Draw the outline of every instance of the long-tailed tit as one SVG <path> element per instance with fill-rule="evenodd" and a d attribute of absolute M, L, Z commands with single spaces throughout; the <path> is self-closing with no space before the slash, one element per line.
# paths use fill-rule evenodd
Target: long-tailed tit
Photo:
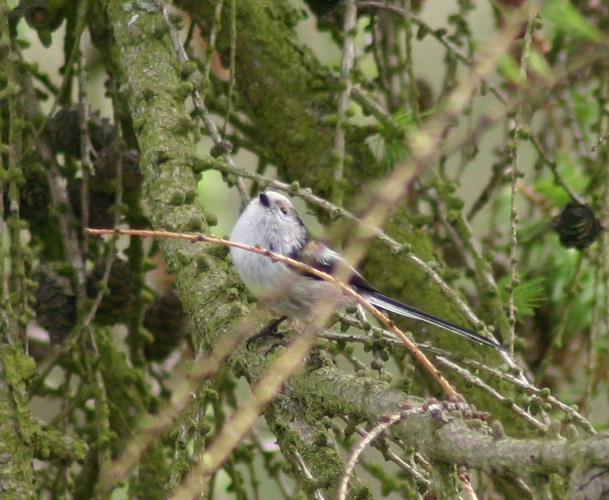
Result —
<path fill-rule="evenodd" d="M 269 190 L 261 193 L 249 203 L 234 226 L 230 237 L 232 241 L 259 247 L 303 262 L 331 274 L 342 266 L 346 266 L 351 275 L 349 285 L 377 308 L 409 318 L 423 321 L 452 332 L 474 341 L 502 350 L 501 345 L 475 332 L 395 300 L 378 292 L 338 253 L 319 241 L 312 238 L 290 200 L 282 194 Z M 231 247 L 232 260 L 241 278 L 250 291 L 260 300 L 267 303 L 276 313 L 296 319 L 306 319 L 311 317 L 312 309 L 323 296 L 336 287 L 327 281 L 297 271 L 286 264 L 256 253 Z M 343 302 L 353 302 L 352 298 L 343 295 Z"/>

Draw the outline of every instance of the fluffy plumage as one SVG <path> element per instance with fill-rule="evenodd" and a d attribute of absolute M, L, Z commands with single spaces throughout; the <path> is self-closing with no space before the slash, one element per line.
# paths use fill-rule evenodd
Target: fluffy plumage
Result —
<path fill-rule="evenodd" d="M 376 290 L 338 253 L 319 241 L 312 238 L 290 200 L 282 194 L 268 190 L 261 193 L 249 203 L 234 226 L 230 240 L 259 247 L 296 259 L 330 274 L 343 265 L 351 272 L 350 285 L 360 294 L 379 309 L 413 319 L 422 321 L 460 335 L 466 338 L 502 350 L 502 346 L 471 330 L 442 319 L 386 296 Z M 322 295 L 335 292 L 336 301 L 346 303 L 353 299 L 343 295 L 334 285 L 310 275 L 299 273 L 284 263 L 274 261 L 268 257 L 236 248 L 230 249 L 233 262 L 241 278 L 250 291 L 261 301 L 281 315 L 305 320 L 311 316 L 311 310 Z"/>

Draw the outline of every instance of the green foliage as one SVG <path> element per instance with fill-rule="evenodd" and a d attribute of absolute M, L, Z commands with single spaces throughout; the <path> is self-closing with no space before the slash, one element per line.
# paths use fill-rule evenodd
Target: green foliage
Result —
<path fill-rule="evenodd" d="M 548 0 L 545 4 L 541 12 L 540 17 L 549 23 L 556 30 L 574 38 L 581 38 L 593 41 L 600 41 L 602 37 L 601 31 L 582 15 L 572 3 L 568 0 Z"/>
<path fill-rule="evenodd" d="M 556 170 L 568 185 L 578 192 L 582 192 L 586 190 L 589 179 L 585 174 L 583 176 L 582 165 L 575 162 L 573 155 L 566 151 L 558 151 L 555 154 L 556 162 Z M 547 200 L 551 201 L 553 206 L 558 207 L 562 207 L 572 200 L 569 195 L 562 186 L 556 183 L 554 174 L 549 172 L 542 176 L 535 182 L 534 187 L 535 191 L 544 196 Z"/>
<path fill-rule="evenodd" d="M 530 69 L 540 76 L 548 77 L 552 74 L 552 69 L 544 57 L 540 53 L 536 48 L 532 48 L 529 53 L 529 57 L 528 61 Z"/>
<path fill-rule="evenodd" d="M 546 279 L 540 276 L 529 279 L 525 279 L 513 288 L 513 295 L 514 305 L 516 309 L 516 314 L 518 321 L 522 321 L 524 318 L 533 316 L 536 310 L 542 302 L 548 300 L 547 291 L 545 284 Z M 497 281 L 502 300 L 507 303 L 509 294 L 506 286 L 508 283 L 508 277 L 506 276 Z"/>
<path fill-rule="evenodd" d="M 578 125 L 585 130 L 589 128 L 591 124 L 595 123 L 598 119 L 599 115 L 598 103 L 593 96 L 586 92 L 582 92 L 572 91 L 570 96 L 573 103 L 575 115 Z"/>
<path fill-rule="evenodd" d="M 378 126 L 380 134 L 383 140 L 383 147 L 381 163 L 383 167 L 384 171 L 388 172 L 397 164 L 405 160 L 408 155 L 407 143 L 406 138 L 409 131 L 413 130 L 416 126 L 412 112 L 403 109 L 397 111 L 391 116 L 393 123 L 397 125 L 398 129 L 386 127 L 382 123 Z"/>
<path fill-rule="evenodd" d="M 519 65 L 511 54 L 504 54 L 499 58 L 498 65 L 499 69 L 502 75 L 511 82 L 515 84 L 520 84 L 524 83 L 526 79 L 521 70 Z"/>

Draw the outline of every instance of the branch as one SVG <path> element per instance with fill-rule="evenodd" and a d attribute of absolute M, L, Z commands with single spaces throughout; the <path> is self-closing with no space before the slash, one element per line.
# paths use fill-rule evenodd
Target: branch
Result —
<path fill-rule="evenodd" d="M 193 235 L 182 233 L 176 233 L 160 230 L 132 230 L 110 229 L 98 229 L 86 228 L 86 233 L 90 235 L 101 235 L 105 234 L 116 235 L 125 235 L 147 237 L 157 237 L 183 239 L 192 242 L 205 242 L 245 250 L 265 256 L 274 261 L 282 262 L 293 268 L 315 276 L 336 286 L 343 294 L 351 297 L 360 304 L 380 322 L 386 326 L 396 337 L 400 339 L 408 350 L 436 382 L 440 385 L 448 397 L 458 397 L 457 391 L 442 375 L 415 344 L 390 319 L 351 287 L 335 277 L 311 266 L 278 253 L 257 247 L 231 241 L 225 239 L 202 235 Z"/>
<path fill-rule="evenodd" d="M 579 439 L 575 436 L 566 439 L 551 432 L 539 439 L 516 439 L 505 436 L 499 423 L 493 424 L 493 432 L 483 423 L 488 416 L 463 403 L 429 401 L 425 402 L 392 389 L 385 383 L 368 377 L 346 374 L 330 366 L 308 372 L 305 376 L 298 374 L 291 380 L 290 386 L 296 396 L 315 404 L 327 415 L 342 415 L 346 411 L 360 412 L 360 418 L 373 422 L 379 422 L 379 415 L 403 414 L 404 418 L 392 427 L 392 435 L 425 456 L 444 463 L 454 463 L 508 477 L 528 477 L 532 474 L 564 474 L 579 463 L 584 463 L 586 467 L 606 465 L 609 461 L 609 440 L 606 435 Z"/>

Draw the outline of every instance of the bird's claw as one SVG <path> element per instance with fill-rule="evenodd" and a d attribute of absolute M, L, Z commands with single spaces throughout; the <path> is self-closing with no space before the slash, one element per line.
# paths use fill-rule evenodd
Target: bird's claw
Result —
<path fill-rule="evenodd" d="M 260 331 L 249 338 L 246 342 L 246 348 L 249 350 L 254 342 L 256 342 L 261 339 L 271 337 L 271 338 L 282 339 L 285 337 L 284 333 L 278 331 L 279 325 L 287 318 L 283 315 L 282 317 L 275 319 L 272 321 Z M 265 354 L 268 354 L 282 343 L 277 343 Z"/>

